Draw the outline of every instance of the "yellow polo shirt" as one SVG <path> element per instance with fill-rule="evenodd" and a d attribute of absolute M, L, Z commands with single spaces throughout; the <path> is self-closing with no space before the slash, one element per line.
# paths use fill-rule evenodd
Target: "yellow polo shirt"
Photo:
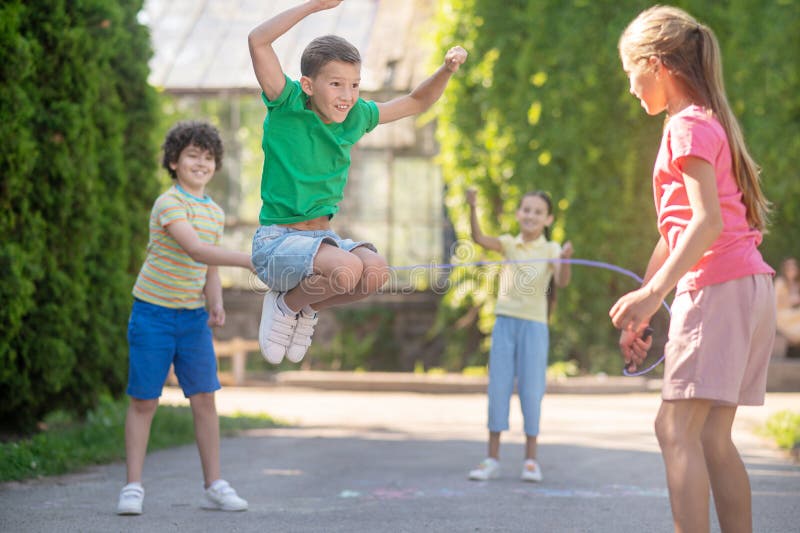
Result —
<path fill-rule="evenodd" d="M 505 259 L 512 261 L 537 260 L 530 263 L 519 262 L 504 265 L 500 273 L 498 297 L 495 310 L 495 314 L 547 323 L 547 290 L 554 271 L 554 263 L 541 260 L 560 258 L 561 247 L 558 243 L 546 240 L 543 235 L 533 241 L 525 242 L 520 235 L 516 236 L 505 234 L 499 237 Z"/>

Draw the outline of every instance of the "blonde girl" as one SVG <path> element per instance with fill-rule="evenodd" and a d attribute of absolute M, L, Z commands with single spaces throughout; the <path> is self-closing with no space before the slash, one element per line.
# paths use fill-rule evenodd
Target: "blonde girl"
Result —
<path fill-rule="evenodd" d="M 653 184 L 660 237 L 650 258 L 642 288 L 621 297 L 609 311 L 613 324 L 621 330 L 620 349 L 625 361 L 640 365 L 652 340 L 643 341 L 638 337 L 669 292 L 676 289 L 667 345 L 662 402 L 654 425 L 665 465 L 675 531 L 709 531 L 709 484 L 723 532 L 752 531 L 751 494 L 747 472 L 730 435 L 738 405 L 762 405 L 765 397 L 767 367 L 775 332 L 773 270 L 764 262 L 758 250 L 769 208 L 760 186 L 758 170 L 747 149 L 739 126 L 730 108 L 724 90 L 719 47 L 712 30 L 678 8 L 655 6 L 641 13 L 622 33 L 618 46 L 623 67 L 630 80 L 630 90 L 649 115 L 667 114 L 661 145 L 654 167 Z"/>

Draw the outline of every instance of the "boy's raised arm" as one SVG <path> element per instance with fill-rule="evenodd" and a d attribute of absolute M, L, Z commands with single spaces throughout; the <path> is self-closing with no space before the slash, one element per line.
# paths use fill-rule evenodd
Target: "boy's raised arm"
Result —
<path fill-rule="evenodd" d="M 450 78 L 466 60 L 468 54 L 461 46 L 455 46 L 446 53 L 444 63 L 435 73 L 425 80 L 409 94 L 384 103 L 377 103 L 379 114 L 379 123 L 388 123 L 409 116 L 421 113 L 426 110 L 441 97 Z"/>
<path fill-rule="evenodd" d="M 273 100 L 279 96 L 285 87 L 285 79 L 283 71 L 277 56 L 272 46 L 274 41 L 307 16 L 318 11 L 333 8 L 341 4 L 342 0 L 308 0 L 275 16 L 260 24 L 249 33 L 248 38 L 249 48 L 255 74 L 260 86 L 268 99 Z"/>

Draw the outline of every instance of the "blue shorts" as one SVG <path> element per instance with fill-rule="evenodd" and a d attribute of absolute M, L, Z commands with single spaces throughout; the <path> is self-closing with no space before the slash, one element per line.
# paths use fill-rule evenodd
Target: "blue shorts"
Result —
<path fill-rule="evenodd" d="M 175 374 L 186 397 L 201 393 L 211 393 L 221 388 L 217 374 L 217 366 L 211 330 L 208 324 L 208 313 L 204 308 L 192 309 L 173 309 L 135 299 L 128 325 L 129 363 L 129 372 L 127 394 L 136 399 L 154 399 L 160 397 L 171 364 L 174 364 Z"/>
<path fill-rule="evenodd" d="M 532 437 L 539 435 L 541 404 L 546 385 L 546 374 L 549 344 L 549 331 L 546 323 L 498 315 L 492 334 L 489 365 L 488 404 L 488 429 L 492 432 L 499 432 L 509 429 L 509 415 L 510 401 L 514 388 L 514 380 L 517 379 L 517 389 L 523 416 L 525 434 Z"/>
<path fill-rule="evenodd" d="M 300 230 L 279 225 L 260 226 L 254 235 L 252 249 L 252 261 L 259 279 L 274 291 L 285 292 L 297 286 L 303 279 L 312 275 L 314 259 L 322 243 L 332 244 L 348 252 L 363 245 L 376 253 L 376 248 L 371 243 L 341 238 L 332 230 Z"/>

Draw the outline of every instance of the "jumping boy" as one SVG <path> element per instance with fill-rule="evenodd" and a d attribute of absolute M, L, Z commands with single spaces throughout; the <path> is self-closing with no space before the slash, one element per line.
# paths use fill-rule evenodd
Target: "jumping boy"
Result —
<path fill-rule="evenodd" d="M 331 35 L 315 38 L 302 53 L 300 80 L 291 80 L 284 73 L 271 43 L 306 17 L 316 12 L 337 7 L 343 0 L 309 0 L 275 16 L 256 27 L 249 35 L 249 46 L 255 74 L 263 91 L 262 98 L 267 108 L 262 145 L 265 155 L 261 186 L 260 226 L 253 239 L 252 259 L 257 275 L 270 289 L 264 297 L 259 335 L 262 352 L 269 363 L 278 364 L 285 358 L 299 363 L 310 345 L 318 310 L 362 299 L 378 290 L 388 280 L 388 265 L 371 243 L 343 239 L 331 230 L 330 220 L 338 210 L 350 165 L 350 149 L 357 140 L 376 126 L 423 112 L 440 98 L 451 76 L 467 58 L 466 50 L 457 46 L 446 52 L 444 64 L 410 93 L 384 103 L 377 103 L 359 98 L 361 60 L 358 50 L 344 39 Z"/>

